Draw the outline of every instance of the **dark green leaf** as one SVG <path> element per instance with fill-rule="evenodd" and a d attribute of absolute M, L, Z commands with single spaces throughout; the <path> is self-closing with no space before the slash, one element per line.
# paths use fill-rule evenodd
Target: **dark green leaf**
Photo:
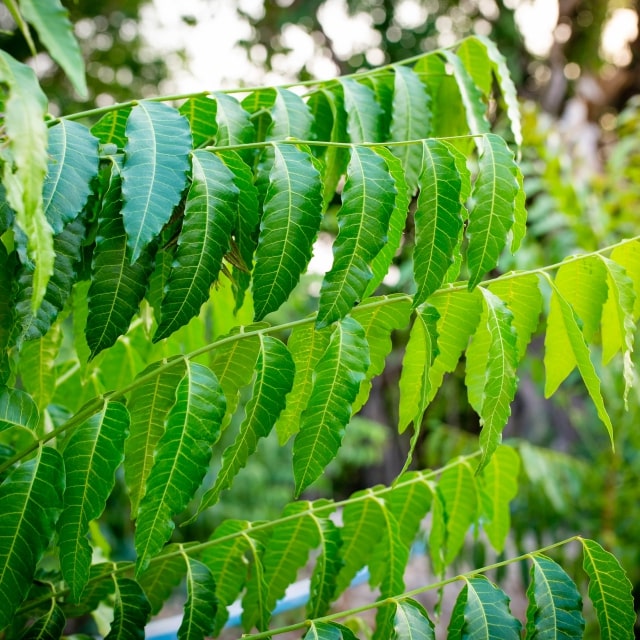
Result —
<path fill-rule="evenodd" d="M 114 616 L 110 630 L 104 640 L 141 640 L 145 638 L 144 628 L 149 617 L 151 607 L 140 585 L 135 581 L 129 578 L 118 576 L 114 578 L 115 590 Z"/>
<path fill-rule="evenodd" d="M 234 97 L 221 93 L 213 93 L 217 104 L 216 111 L 216 121 L 218 126 L 216 140 L 216 146 L 236 145 L 248 143 L 254 140 L 255 136 L 255 131 L 250 119 L 250 115 L 244 110 L 240 104 Z"/>
<path fill-rule="evenodd" d="M 341 78 L 340 83 L 344 98 L 344 106 L 347 116 L 347 130 L 351 141 L 355 143 L 370 142 L 382 142 L 381 131 L 381 122 L 382 110 L 376 101 L 374 92 L 369 87 L 350 78 Z"/>
<path fill-rule="evenodd" d="M 7 388 L 0 388 L 0 431 L 16 426 L 21 426 L 33 431 L 35 431 L 39 421 L 39 416 L 38 407 L 28 393 L 19 389 Z"/>
<path fill-rule="evenodd" d="M 119 149 L 123 149 L 126 142 L 126 127 L 127 121 L 131 112 L 131 107 L 124 107 L 107 113 L 89 130 L 97 138 L 102 145 L 114 144 Z"/>
<path fill-rule="evenodd" d="M 33 624 L 20 636 L 20 640 L 59 640 L 63 633 L 66 623 L 66 619 L 63 611 L 52 598 L 49 610 L 43 615 L 35 620 Z"/>
<path fill-rule="evenodd" d="M 342 543 L 339 529 L 331 519 L 323 517 L 314 519 L 319 532 L 321 553 L 316 560 L 309 588 L 309 599 L 306 610 L 308 618 L 315 618 L 326 614 L 333 599 L 336 587 L 337 576 L 343 564 L 339 551 Z"/>
<path fill-rule="evenodd" d="M 179 640 L 202 640 L 213 633 L 215 619 L 217 607 L 217 601 L 215 595 L 215 582 L 211 572 L 207 566 L 201 562 L 185 555 L 184 560 L 187 566 L 186 578 L 187 596 L 183 618 L 177 636 Z"/>
<path fill-rule="evenodd" d="M 311 128 L 312 117 L 308 107 L 301 97 L 287 89 L 277 87 L 275 91 L 275 99 L 271 113 L 272 122 L 266 138 L 272 140 L 282 140 L 286 138 L 308 139 Z"/>

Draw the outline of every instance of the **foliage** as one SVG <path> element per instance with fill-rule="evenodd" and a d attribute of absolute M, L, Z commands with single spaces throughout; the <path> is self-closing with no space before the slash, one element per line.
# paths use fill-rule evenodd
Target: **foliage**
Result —
<path fill-rule="evenodd" d="M 0 626 L 6 639 L 34 633 L 60 635 L 65 622 L 106 606 L 114 612 L 109 637 L 139 637 L 150 612 L 157 612 L 183 578 L 188 593 L 179 637 L 202 638 L 222 629 L 230 603 L 242 596 L 244 629 L 255 639 L 303 628 L 309 638 L 350 638 L 353 632 L 335 622 L 350 612 L 327 612 L 361 568 L 368 565 L 371 587 L 378 589 L 376 638 L 433 637 L 433 625 L 414 595 L 461 580 L 462 586 L 449 623 L 449 637 L 519 637 L 522 624 L 510 613 L 508 595 L 484 576 L 489 565 L 450 579 L 444 573 L 459 555 L 469 528 L 482 531 L 497 553 L 505 548 L 519 465 L 528 462 L 500 442 L 517 386 L 516 370 L 545 307 L 547 394 L 551 394 L 577 369 L 611 439 L 614 435 L 591 352 L 599 326 L 611 355 L 621 352 L 628 364 L 624 382 L 628 390 L 634 381 L 630 357 L 640 284 L 638 237 L 548 266 L 491 277 L 506 247 L 517 248 L 526 227 L 521 173 L 516 160 L 521 133 L 515 90 L 496 47 L 479 37 L 404 63 L 322 83 L 252 90 L 239 102 L 233 93 L 193 95 L 177 108 L 160 97 L 48 120 L 33 72 L 3 53 L 4 128 L 3 177 L 5 197 L 0 208 L 1 311 L 0 484 Z M 411 331 L 399 397 L 402 431 L 412 423 L 417 440 L 424 410 L 464 354 L 468 398 L 482 425 L 477 453 L 454 458 L 439 470 L 403 471 L 390 486 L 369 487 L 340 502 L 312 498 L 311 491 L 339 450 L 353 415 L 368 401 L 372 379 L 384 370 L 394 330 Z M 618 561 L 595 541 L 573 536 L 492 567 L 527 559 L 532 567 L 526 627 L 531 637 L 582 634 L 582 602 L 572 578 L 545 554 L 572 541 L 581 543 L 590 595 L 604 637 L 631 638 L 634 617 L 630 586 Z M 192 520 L 215 505 L 275 426 L 282 443 L 292 438 L 293 498 L 279 517 L 268 521 L 226 520 L 205 539 L 185 542 L 173 537 L 177 518 L 187 510 Z M 278 324 L 269 323 L 287 303 L 307 269 L 323 219 L 335 213 L 338 223 L 333 265 L 321 281 L 316 313 Z M 114 558 L 97 525 L 122 463 L 135 527 L 135 562 Z M 313 552 L 310 621 L 268 630 L 274 606 Z M 430 523 L 424 531 L 436 581 L 413 592 L 405 592 L 404 575 L 413 543 L 428 513 Z M 413 245 L 413 292 L 372 297 L 402 243 Z M 493 132 L 488 104 L 496 101 L 509 123 L 508 141 Z M 212 457 L 220 464 L 216 479 L 205 485 Z M 25 130 L 26 116 L 46 125 Z M 240 393 L 250 396 L 238 420 Z M 406 122 L 412 112 L 425 114 L 419 123 Z M 410 214 L 416 232 L 402 234 Z M 70 27 L 62 18 L 55 26 L 67 35 Z M 502 91 L 494 97 L 488 71 Z M 221 448 L 223 431 L 236 430 Z M 76 121 L 102 116 L 88 127 Z"/>

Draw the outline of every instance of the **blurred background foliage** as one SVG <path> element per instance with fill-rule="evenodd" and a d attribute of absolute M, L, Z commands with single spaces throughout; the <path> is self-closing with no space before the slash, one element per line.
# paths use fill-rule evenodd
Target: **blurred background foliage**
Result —
<path fill-rule="evenodd" d="M 526 26 L 528 0 L 273 0 L 186 1 L 179 11 L 180 33 L 187 34 L 201 22 L 232 14 L 246 27 L 235 47 L 253 71 L 248 75 L 219 58 L 209 61 L 218 68 L 220 83 L 238 87 L 255 78 L 291 80 L 346 73 L 407 58 L 478 32 L 491 37 L 506 56 L 521 97 L 525 140 L 522 163 L 529 208 L 528 236 L 517 256 L 505 256 L 501 269 L 529 268 L 557 262 L 577 251 L 590 251 L 637 233 L 640 198 L 640 38 L 637 27 L 639 6 L 634 0 L 561 0 L 536 3 L 537 11 L 552 8 L 548 42 L 532 44 Z M 640 594 L 640 518 L 636 517 L 640 494 L 640 385 L 630 394 L 628 411 L 622 403 L 620 361 L 598 367 L 604 394 L 616 431 L 616 450 L 611 450 L 580 381 L 570 378 L 551 401 L 543 400 L 542 340 L 537 339 L 519 371 L 520 386 L 505 437 L 517 445 L 522 456 L 522 488 L 513 507 L 513 542 L 522 551 L 577 532 L 600 540 L 620 558 Z M 56 114 L 158 93 L 180 85 L 177 79 L 188 73 L 191 59 L 186 39 L 167 42 L 149 39 L 145 25 L 166 3 L 141 0 L 68 0 L 66 4 L 85 55 L 90 95 L 88 102 L 80 102 L 58 68 L 42 53 L 33 61 Z M 314 497 L 326 494 L 340 498 L 361 487 L 391 481 L 401 469 L 409 444 L 396 434 L 398 378 L 406 334 L 398 333 L 383 376 L 375 380 L 371 399 L 349 431 L 339 456 L 314 491 Z M 228 331 L 235 323 L 250 323 L 251 310 L 243 307 L 237 321 L 229 316 L 233 303 L 230 284 L 221 283 L 199 318 L 172 337 L 158 354 L 147 340 L 150 320 L 142 315 L 127 336 L 97 358 L 85 378 L 78 381 L 79 367 L 61 349 L 54 400 L 64 397 L 68 409 L 69 389 L 83 388 L 77 402 L 132 379 L 150 357 L 168 356 Z M 203 533 L 226 517 L 258 519 L 275 517 L 291 496 L 290 452 L 273 435 L 262 442 L 258 454 L 214 511 L 189 527 L 188 536 Z M 426 413 L 414 464 L 434 467 L 476 446 L 477 418 L 467 403 L 463 375 L 451 375 Z M 315 310 L 319 278 L 311 272 L 303 280 L 291 304 L 278 311 L 277 322 Z M 0 5 L 0 46 L 22 60 L 31 55 L 4 6 Z M 120 519 L 105 513 L 105 537 L 124 557 L 131 555 L 130 532 L 115 529 Z M 614 21 L 633 22 L 613 53 L 606 46 Z M 403 289 L 407 260 L 399 254 L 393 281 L 380 292 Z M 50 340 L 71 341 L 73 317 L 68 318 L 68 333 L 51 336 Z M 110 499 L 114 515 L 122 509 L 117 493 Z M 324 231 L 335 232 L 330 210 Z M 349 38 L 335 31 L 340 21 Z"/>

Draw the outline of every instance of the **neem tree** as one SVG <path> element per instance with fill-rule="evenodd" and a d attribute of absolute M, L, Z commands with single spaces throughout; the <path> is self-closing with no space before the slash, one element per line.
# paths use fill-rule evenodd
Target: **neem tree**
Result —
<path fill-rule="evenodd" d="M 227 617 L 226 607 L 241 595 L 246 638 L 265 638 L 293 628 L 306 631 L 306 638 L 353 638 L 353 631 L 337 622 L 352 611 L 330 613 L 332 604 L 364 565 L 381 598 L 358 610 L 377 609 L 376 638 L 434 638 L 428 614 L 413 596 L 458 580 L 462 586 L 449 625 L 449 638 L 520 638 L 523 624 L 510 614 L 507 595 L 483 575 L 490 567 L 446 578 L 470 527 L 478 528 L 491 546 L 501 553 L 509 531 L 509 504 L 516 492 L 520 456 L 500 441 L 517 387 L 516 371 L 543 313 L 546 318 L 545 358 L 547 396 L 577 367 L 605 428 L 613 434 L 590 351 L 599 328 L 606 360 L 622 352 L 627 390 L 634 380 L 630 355 L 640 306 L 640 245 L 637 237 L 554 265 L 487 278 L 505 249 L 516 251 L 526 231 L 525 200 L 517 158 L 521 139 L 517 98 L 503 58 L 490 41 L 472 36 L 453 49 L 438 50 L 404 62 L 332 81 L 245 90 L 241 103 L 231 92 L 162 97 L 51 119 L 33 71 L 0 51 L 3 110 L 2 195 L 0 210 L 0 477 L 0 627 L 3 637 L 58 638 L 68 621 L 107 606 L 113 610 L 109 638 L 135 638 L 183 579 L 188 594 L 179 638 L 198 638 L 219 633 Z M 399 431 L 413 425 L 417 437 L 425 410 L 464 352 L 468 399 L 482 421 L 478 452 L 435 470 L 403 471 L 392 485 L 368 488 L 341 502 L 298 499 L 337 454 L 350 419 L 367 402 L 372 378 L 383 371 L 394 331 L 411 326 L 400 382 Z M 629 583 L 615 558 L 596 542 L 576 536 L 499 564 L 526 560 L 531 567 L 526 632 L 528 638 L 583 637 L 582 599 L 574 581 L 545 553 L 558 546 L 579 542 L 602 638 L 633 638 L 634 613 Z M 282 444 L 293 438 L 293 500 L 278 519 L 256 522 L 225 520 L 206 540 L 170 543 L 175 517 L 197 498 L 193 518 L 214 505 L 274 427 Z M 280 325 L 267 321 L 289 298 L 307 267 L 324 213 L 338 208 L 333 265 L 323 278 L 316 313 Z M 80 91 L 84 90 L 81 62 L 64 9 L 55 2 L 22 1 L 8 5 L 26 36 L 29 22 Z M 135 528 L 136 562 L 112 561 L 97 524 L 122 466 Z M 273 607 L 316 549 L 305 621 L 268 631 Z M 436 582 L 406 594 L 403 579 L 411 547 L 428 512 L 427 544 Z M 402 242 L 413 244 L 413 292 L 374 297 Z M 200 490 L 213 456 L 222 465 L 213 483 Z M 216 444 L 225 428 L 237 428 L 234 443 L 222 451 Z M 489 115 L 505 115 L 504 137 L 493 132 Z M 235 316 L 237 325 L 221 336 L 217 327 Z M 250 400 L 239 410 L 239 393 L 250 387 Z M 404 234 L 408 214 L 416 227 L 414 234 Z"/>

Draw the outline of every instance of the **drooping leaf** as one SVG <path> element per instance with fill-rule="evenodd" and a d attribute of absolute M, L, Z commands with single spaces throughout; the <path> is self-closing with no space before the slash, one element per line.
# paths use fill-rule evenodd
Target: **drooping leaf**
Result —
<path fill-rule="evenodd" d="M 634 289 L 636 292 L 640 291 L 640 242 L 636 240 L 635 241 L 627 242 L 618 246 L 611 252 L 610 257 L 614 261 L 624 267 L 627 275 L 634 282 Z M 633 316 L 636 321 L 640 315 L 640 295 L 637 295 L 634 303 Z"/>
<path fill-rule="evenodd" d="M 467 258 L 470 273 L 469 286 L 470 290 L 477 285 L 485 274 L 496 266 L 501 253 L 506 244 L 508 234 L 514 223 L 515 202 L 519 187 L 517 176 L 517 167 L 512 153 L 502 138 L 494 134 L 488 134 L 478 139 L 481 151 L 479 161 L 478 175 L 471 194 L 474 204 L 471 210 L 467 231 L 469 238 Z"/>
<path fill-rule="evenodd" d="M 446 567 L 444 559 L 446 548 L 446 528 L 444 500 L 441 492 L 434 487 L 430 513 L 431 519 L 431 527 L 428 540 L 429 553 L 434 572 L 437 576 L 443 576 Z"/>
<path fill-rule="evenodd" d="M 211 447 L 218 439 L 225 410 L 225 401 L 220 385 L 212 372 L 202 365 L 187 362 L 185 374 L 176 390 L 176 402 L 170 410 L 165 422 L 165 431 L 158 442 L 154 463 L 146 483 L 146 491 L 141 500 L 136 527 L 135 544 L 138 556 L 136 566 L 138 575 L 144 570 L 152 557 L 158 553 L 171 534 L 174 527 L 172 517 L 184 509 L 200 484 L 206 472 L 211 455 Z"/>
<path fill-rule="evenodd" d="M 209 95 L 198 95 L 188 99 L 183 103 L 179 109 L 180 114 L 184 116 L 189 123 L 194 148 L 198 148 L 208 144 L 212 144 L 215 139 L 218 129 L 216 118 L 217 112 L 217 102 Z"/>
<path fill-rule="evenodd" d="M 4 51 L 0 51 L 0 81 L 8 90 L 3 104 L 5 128 L 7 141 L 3 156 L 3 170 L 2 179 L 8 203 L 15 212 L 15 222 L 26 235 L 28 255 L 34 265 L 32 311 L 37 310 L 44 296 L 48 281 L 52 273 L 55 254 L 53 248 L 53 231 L 44 214 L 42 190 L 47 168 L 47 128 L 44 121 L 47 108 L 47 100 L 38 83 L 35 73 L 30 67 L 18 62 Z"/>
<path fill-rule="evenodd" d="M 319 535 L 321 552 L 316 560 L 309 588 L 309 598 L 306 609 L 307 617 L 314 618 L 325 615 L 328 611 L 335 593 L 337 576 L 342 566 L 342 559 L 339 552 L 342 542 L 339 529 L 331 519 L 326 517 L 319 518 L 314 519 Z"/>
<path fill-rule="evenodd" d="M 328 463 L 334 458 L 340 446 L 345 428 L 351 416 L 352 406 L 370 363 L 367 344 L 363 329 L 354 319 L 347 317 L 336 325 L 327 348 L 316 367 L 310 399 L 301 417 L 300 429 L 294 442 L 293 455 L 293 464 L 297 495 L 319 477 Z"/>
<path fill-rule="evenodd" d="M 294 365 L 293 360 L 287 348 L 280 340 L 260 334 L 260 348 L 256 368 L 256 376 L 252 396 L 246 406 L 245 418 L 242 423 L 235 441 L 223 452 L 222 465 L 212 489 L 203 496 L 199 512 L 216 503 L 221 492 L 230 487 L 237 473 L 246 465 L 249 458 L 256 450 L 259 439 L 268 436 L 285 405 L 285 397 L 292 387 L 294 376 Z"/>
<path fill-rule="evenodd" d="M 364 84 L 350 78 L 340 78 L 340 84 L 344 99 L 344 106 L 347 116 L 347 130 L 351 141 L 355 143 L 370 142 L 382 142 L 381 131 L 381 122 L 382 110 L 376 101 L 374 91 Z"/>
<path fill-rule="evenodd" d="M 267 135 L 268 140 L 282 140 L 286 138 L 308 139 L 311 128 L 312 117 L 307 105 L 300 96 L 285 88 L 277 87 L 275 91 L 275 98 L 271 112 L 272 123 Z"/>
<path fill-rule="evenodd" d="M 127 245 L 132 263 L 136 263 L 146 247 L 160 232 L 163 226 L 170 218 L 173 209 L 179 202 L 186 183 L 186 177 L 189 167 L 188 155 L 191 149 L 192 140 L 188 121 L 175 109 L 162 103 L 141 101 L 132 110 L 126 124 L 125 162 L 122 171 L 122 194 L 124 202 L 121 213 L 127 237 Z"/>
<path fill-rule="evenodd" d="M 636 618 L 631 592 L 632 586 L 627 576 L 614 555 L 607 551 L 599 544 L 592 540 L 580 538 L 579 540 L 583 547 L 583 567 L 589 578 L 588 592 L 596 613 L 600 627 L 601 638 L 611 640 L 622 640 L 634 638 L 634 626 Z"/>
<path fill-rule="evenodd" d="M 49 610 L 43 615 L 36 619 L 32 625 L 20 636 L 20 640 L 58 640 L 62 635 L 67 622 L 63 611 L 52 598 Z"/>
<path fill-rule="evenodd" d="M 150 614 L 151 607 L 142 589 L 138 583 L 130 578 L 119 576 L 114 577 L 115 591 L 114 616 L 109 633 L 105 636 L 105 640 L 143 640 L 145 636 L 144 629 Z"/>
<path fill-rule="evenodd" d="M 526 638 L 532 640 L 582 639 L 585 623 L 582 613 L 582 599 L 573 581 L 559 565 L 545 556 L 536 554 L 532 556 L 531 579 L 527 594 L 529 604 L 527 610 Z"/>
<path fill-rule="evenodd" d="M 232 96 L 222 93 L 216 92 L 212 94 L 216 101 L 216 120 L 218 128 L 216 138 L 216 146 L 222 146 L 243 144 L 253 141 L 255 137 L 255 131 L 250 119 L 250 114 L 245 111 L 237 100 Z"/>
<path fill-rule="evenodd" d="M 519 164 L 516 168 L 516 178 L 518 185 L 518 190 L 514 205 L 514 223 L 512 229 L 512 237 L 510 251 L 515 254 L 518 250 L 526 234 L 527 228 L 526 194 L 524 188 L 524 177 Z"/>
<path fill-rule="evenodd" d="M 156 615 L 182 581 L 186 572 L 185 560 L 180 552 L 181 546 L 174 543 L 166 546 L 162 552 L 154 558 L 145 571 L 141 573 L 137 581 L 144 591 L 151 608 L 151 614 Z"/>
<path fill-rule="evenodd" d="M 517 337 L 512 322 L 513 316 L 504 302 L 485 287 L 481 288 L 484 304 L 484 311 L 470 345 L 466 352 L 467 363 L 465 380 L 470 403 L 479 415 L 482 429 L 479 440 L 482 453 L 478 470 L 485 466 L 502 439 L 502 431 L 506 424 L 511 412 L 510 405 L 515 395 L 518 380 L 516 374 L 518 362 Z"/>
<path fill-rule="evenodd" d="M 0 384 L 5 384 L 9 377 L 9 345 L 13 340 L 12 336 L 14 324 L 15 309 L 12 298 L 13 294 L 14 273 L 16 261 L 16 255 L 14 251 L 9 255 L 4 245 L 0 241 Z"/>
<path fill-rule="evenodd" d="M 274 163 L 269 176 L 270 181 L 265 200 L 253 278 L 253 294 L 256 320 L 260 320 L 285 302 L 310 260 L 312 247 L 320 223 L 322 202 L 320 177 L 307 153 L 289 144 L 275 144 L 274 149 Z"/>
<path fill-rule="evenodd" d="M 123 149 L 126 142 L 126 126 L 128 118 L 131 112 L 131 107 L 124 107 L 116 110 L 110 111 L 103 116 L 91 127 L 90 131 L 99 141 L 103 145 L 107 145 L 111 144 L 116 146 L 116 149 Z"/>
<path fill-rule="evenodd" d="M 396 601 L 396 609 L 394 619 L 394 640 L 435 640 L 434 625 L 423 606 L 414 600 L 409 598 Z"/>
<path fill-rule="evenodd" d="M 147 283 L 154 264 L 148 250 L 132 265 L 127 256 L 127 241 L 120 210 L 121 202 L 121 180 L 117 169 L 114 165 L 108 188 L 99 217 L 95 251 L 93 256 L 91 284 L 88 295 L 89 314 L 85 331 L 92 358 L 115 342 L 119 336 L 125 333 L 147 289 Z"/>
<path fill-rule="evenodd" d="M 409 547 L 414 542 L 422 521 L 431 506 L 433 497 L 433 489 L 431 485 L 422 479 L 422 475 L 418 472 L 408 472 L 399 477 L 392 489 L 384 498 L 388 507 L 398 523 L 400 539 L 405 546 Z"/>
<path fill-rule="evenodd" d="M 31 584 L 36 568 L 53 535 L 56 522 L 62 509 L 62 495 L 64 488 L 64 475 L 62 459 L 59 453 L 51 447 L 40 447 L 35 456 L 14 469 L 0 487 L 0 511 L 3 515 L 0 521 L 0 599 L 2 603 L 0 610 L 0 630 L 12 621 L 14 613 L 25 597 Z"/>
<path fill-rule="evenodd" d="M 339 231 L 333 246 L 333 264 L 331 270 L 325 275 L 320 292 L 319 309 L 316 324 L 320 328 L 344 317 L 356 302 L 361 299 L 369 281 L 372 277 L 371 262 L 384 246 L 387 236 L 389 221 L 395 202 L 395 186 L 384 159 L 369 148 L 354 146 L 351 151 L 351 157 L 347 170 L 347 179 L 342 195 L 342 205 L 337 212 Z"/>
<path fill-rule="evenodd" d="M 492 91 L 493 79 L 491 64 L 488 58 L 486 50 L 482 43 L 477 38 L 471 37 L 463 39 L 456 51 L 456 56 L 460 59 L 471 78 L 477 87 L 485 97 L 489 97 Z"/>
<path fill-rule="evenodd" d="M 124 458 L 124 440 L 128 434 L 129 416 L 124 404 L 116 402 L 107 402 L 101 411 L 90 418 L 74 431 L 65 447 L 63 455 L 66 477 L 66 486 L 64 496 L 64 509 L 58 524 L 60 547 L 60 562 L 63 576 L 71 591 L 71 596 L 75 604 L 79 601 L 89 576 L 92 554 L 92 549 L 87 539 L 90 521 L 100 517 L 115 483 L 115 472 Z"/>
<path fill-rule="evenodd" d="M 130 415 L 130 434 L 124 445 L 125 458 L 124 463 L 124 472 L 131 503 L 131 518 L 136 519 L 140 502 L 145 492 L 145 485 L 154 461 L 155 448 L 164 431 L 164 421 L 175 400 L 175 391 L 185 371 L 182 361 L 157 373 L 157 368 L 162 368 L 165 362 L 149 365 L 138 377 L 139 383 L 132 392 L 127 405 Z"/>
<path fill-rule="evenodd" d="M 231 231 L 236 221 L 238 189 L 233 182 L 233 174 L 217 156 L 207 151 L 197 150 L 192 153 L 192 182 L 187 196 L 183 224 L 178 240 L 178 245 L 161 308 L 161 321 L 154 337 L 154 342 L 166 337 L 198 315 L 201 306 L 209 297 L 209 289 L 216 279 L 221 268 L 224 254 L 228 251 Z"/>
<path fill-rule="evenodd" d="M 453 262 L 453 254 L 462 225 L 460 195 L 461 181 L 454 158 L 444 143 L 436 140 L 426 140 L 423 145 L 423 168 L 419 181 L 420 190 L 415 213 L 415 247 L 413 257 L 413 268 L 417 289 L 414 299 L 414 306 L 418 306 L 440 287 L 447 271 Z"/>
<path fill-rule="evenodd" d="M 181 624 L 177 634 L 178 640 L 203 640 L 213 632 L 217 606 L 217 601 L 215 595 L 215 582 L 211 572 L 205 564 L 185 554 L 184 561 L 187 566 L 186 577 L 187 599 Z"/>
<path fill-rule="evenodd" d="M 88 94 L 85 76 L 85 69 L 83 57 L 78 43 L 74 35 L 73 28 L 68 18 L 68 13 L 59 0 L 20 0 L 20 8 L 25 18 L 36 30 L 40 40 L 51 56 L 62 68 L 81 97 L 86 98 Z"/>
<path fill-rule="evenodd" d="M 375 99 L 381 111 L 379 123 L 380 125 L 380 140 L 389 140 L 391 135 L 390 130 L 390 126 L 393 110 L 393 105 L 395 77 L 390 68 L 382 71 L 382 72 L 368 75 L 362 79 L 364 84 L 372 89 L 374 94 Z"/>

